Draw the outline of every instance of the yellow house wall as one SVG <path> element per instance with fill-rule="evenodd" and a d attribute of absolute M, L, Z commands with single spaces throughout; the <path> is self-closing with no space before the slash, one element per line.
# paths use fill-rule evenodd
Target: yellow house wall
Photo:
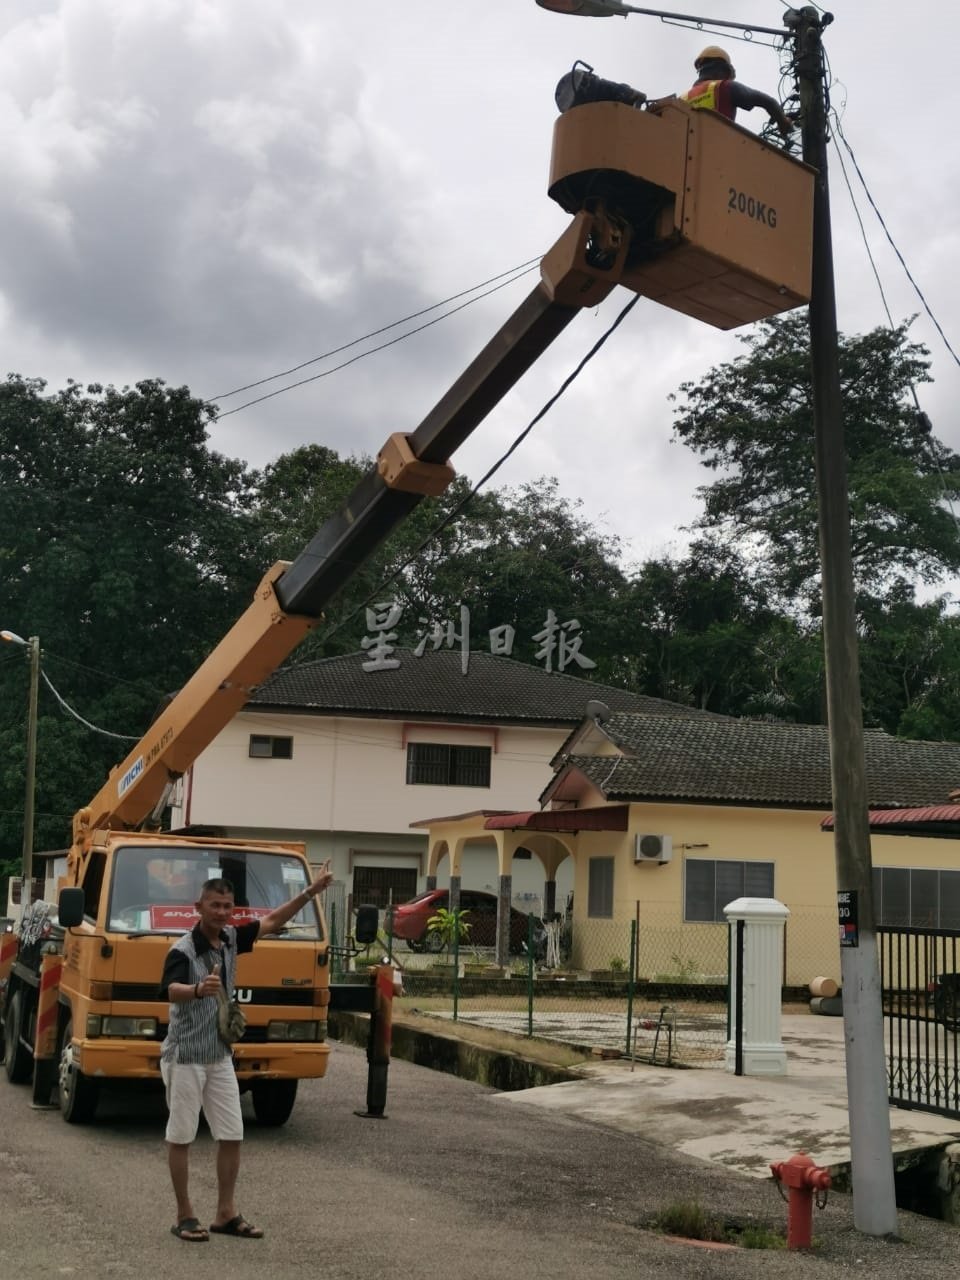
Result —
<path fill-rule="evenodd" d="M 726 970 L 727 934 L 725 925 L 683 922 L 685 868 L 690 858 L 774 863 L 774 896 L 791 909 L 785 932 L 785 983 L 805 986 L 815 975 L 840 976 L 833 836 L 819 830 L 824 813 L 697 805 L 633 805 L 628 833 L 584 832 L 577 839 L 574 878 L 574 965 L 591 970 L 608 967 L 613 955 L 628 956 L 630 921 L 638 922 L 637 970 L 639 977 L 714 977 Z M 875 835 L 871 840 L 874 866 L 960 868 L 960 841 Z M 590 856 L 614 857 L 613 919 L 587 918 Z M 672 858 L 667 864 L 634 863 L 635 837 L 641 833 L 668 835 L 672 838 Z"/>

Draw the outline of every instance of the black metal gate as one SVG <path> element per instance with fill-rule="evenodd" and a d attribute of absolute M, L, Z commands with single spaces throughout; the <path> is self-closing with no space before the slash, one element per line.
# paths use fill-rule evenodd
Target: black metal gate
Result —
<path fill-rule="evenodd" d="M 933 928 L 880 926 L 878 932 L 889 1095 L 891 1103 L 899 1107 L 930 1111 L 953 1117 L 960 1116 L 960 931 Z"/>

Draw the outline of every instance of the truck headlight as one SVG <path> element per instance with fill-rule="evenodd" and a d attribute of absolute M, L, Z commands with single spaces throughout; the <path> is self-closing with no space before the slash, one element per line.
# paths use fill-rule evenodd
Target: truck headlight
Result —
<path fill-rule="evenodd" d="M 157 1019 L 128 1016 L 118 1016 L 104 1015 L 101 1020 L 101 1035 L 128 1038 L 154 1038 L 157 1033 Z"/>
<path fill-rule="evenodd" d="M 326 1033 L 326 1021 L 301 1021 L 272 1021 L 267 1024 L 267 1039 L 271 1041 L 321 1041 L 325 1039 Z"/>

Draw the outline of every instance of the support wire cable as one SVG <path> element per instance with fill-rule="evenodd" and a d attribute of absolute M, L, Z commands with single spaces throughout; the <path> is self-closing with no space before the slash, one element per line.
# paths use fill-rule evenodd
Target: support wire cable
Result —
<path fill-rule="evenodd" d="M 319 638 L 325 642 L 340 630 L 370 604 L 413 563 L 421 553 L 460 513 L 521 445 L 537 423 L 541 421 L 613 334 L 639 300 L 640 294 L 635 294 L 591 348 L 505 451 L 473 486 L 470 490 L 433 529 L 398 567 L 382 580 L 378 587 L 348 614 L 339 620 Z"/>

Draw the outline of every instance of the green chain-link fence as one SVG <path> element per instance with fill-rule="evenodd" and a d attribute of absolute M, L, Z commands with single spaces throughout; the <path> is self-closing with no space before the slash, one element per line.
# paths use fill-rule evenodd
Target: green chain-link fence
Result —
<path fill-rule="evenodd" d="M 547 968 L 537 952 L 532 920 L 526 954 L 514 957 L 507 972 L 493 966 L 493 955 L 456 943 L 444 957 L 416 955 L 397 942 L 392 958 L 403 970 L 405 994 L 401 1007 L 522 1037 L 535 1037 L 589 1051 L 626 1056 L 667 1065 L 721 1066 L 727 1035 L 727 929 L 720 925 L 691 952 L 688 934 L 639 929 L 636 922 L 591 921 L 569 930 L 559 942 L 559 963 Z"/>

